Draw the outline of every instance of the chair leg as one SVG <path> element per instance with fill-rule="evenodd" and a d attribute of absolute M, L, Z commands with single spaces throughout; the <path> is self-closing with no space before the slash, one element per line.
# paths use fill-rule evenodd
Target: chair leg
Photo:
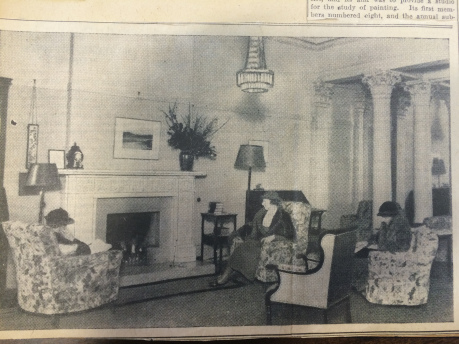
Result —
<path fill-rule="evenodd" d="M 324 324 L 328 324 L 328 311 L 329 310 L 325 309 L 323 311 L 323 320 Z"/>
<path fill-rule="evenodd" d="M 272 306 L 270 302 L 266 302 L 266 316 L 267 316 L 266 320 L 266 324 L 268 325 L 272 325 Z"/>
<path fill-rule="evenodd" d="M 346 322 L 348 323 L 352 323 L 351 306 L 350 301 L 350 297 L 348 297 L 346 301 Z"/>
<path fill-rule="evenodd" d="M 52 327 L 56 329 L 59 329 L 60 323 L 60 315 L 53 315 L 51 316 L 52 322 Z"/>

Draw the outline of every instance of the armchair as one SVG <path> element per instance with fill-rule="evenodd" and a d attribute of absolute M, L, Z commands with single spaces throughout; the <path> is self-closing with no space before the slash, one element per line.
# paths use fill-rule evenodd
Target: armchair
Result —
<path fill-rule="evenodd" d="M 308 270 L 304 267 L 281 264 L 268 266 L 276 273 L 279 282 L 268 289 L 265 295 L 265 299 L 267 315 L 267 322 L 270 326 L 272 320 L 271 309 L 272 303 L 294 304 L 307 307 L 322 309 L 324 313 L 324 322 L 327 323 L 327 311 L 334 306 L 343 301 L 347 301 L 347 322 L 351 321 L 349 297 L 351 289 L 352 267 L 354 250 L 356 239 L 356 229 L 346 229 L 344 230 L 323 232 L 320 237 L 321 249 L 319 263 L 315 268 Z"/>
<path fill-rule="evenodd" d="M 3 223 L 3 228 L 13 253 L 13 257 L 16 269 L 16 275 L 18 290 L 18 303 L 22 309 L 29 312 L 47 314 L 56 314 L 74 312 L 90 309 L 112 301 L 117 298 L 119 285 L 119 273 L 122 256 L 122 252 L 117 250 L 108 251 L 84 256 L 65 256 L 61 255 L 55 235 L 49 227 L 37 224 L 28 224 L 21 222 L 8 221 Z"/>
<path fill-rule="evenodd" d="M 265 243 L 262 247 L 259 261 L 255 276 L 259 280 L 263 282 L 272 282 L 277 281 L 277 274 L 273 271 L 265 267 L 270 264 L 288 264 L 301 266 L 305 266 L 305 260 L 296 258 L 298 254 L 306 255 L 308 244 L 309 221 L 311 214 L 311 208 L 310 203 L 290 201 L 283 201 L 281 205 L 285 211 L 289 214 L 296 232 L 296 236 L 294 241 L 276 241 Z"/>
<path fill-rule="evenodd" d="M 419 305 L 427 303 L 430 285 L 430 273 L 432 264 L 435 257 L 438 245 L 438 239 L 437 235 L 431 232 L 429 228 L 422 226 L 423 227 L 412 228 L 412 239 L 410 249 L 406 252 L 399 252 L 393 253 L 386 251 L 374 251 L 369 254 L 369 274 L 365 291 L 365 296 L 368 302 L 385 305 L 406 305 L 408 306 Z"/>

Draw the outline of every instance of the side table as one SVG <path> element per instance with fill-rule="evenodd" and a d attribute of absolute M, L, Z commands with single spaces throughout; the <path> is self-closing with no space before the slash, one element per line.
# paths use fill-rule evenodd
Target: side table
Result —
<path fill-rule="evenodd" d="M 220 272 L 222 263 L 222 252 L 223 246 L 228 246 L 228 238 L 231 232 L 229 232 L 227 227 L 223 226 L 229 222 L 233 224 L 233 230 L 237 231 L 237 214 L 229 213 L 223 213 L 219 214 L 211 213 L 201 213 L 202 220 L 201 225 L 201 253 L 200 260 L 203 260 L 204 245 L 208 245 L 213 247 L 213 259 L 215 267 L 215 273 L 217 274 Z M 204 229 L 206 220 L 213 223 L 213 232 L 208 234 L 205 233 Z M 219 249 L 219 257 L 217 257 L 217 252 Z"/>

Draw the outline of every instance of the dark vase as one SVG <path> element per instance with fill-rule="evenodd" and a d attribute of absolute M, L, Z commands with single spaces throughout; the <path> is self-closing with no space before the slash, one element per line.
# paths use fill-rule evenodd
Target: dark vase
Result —
<path fill-rule="evenodd" d="M 82 163 L 84 156 L 79 146 L 75 143 L 74 144 L 69 151 L 66 156 L 68 162 L 66 166 L 69 169 L 83 169 L 83 163 Z"/>
<path fill-rule="evenodd" d="M 189 153 L 190 152 L 182 151 L 181 150 L 179 157 L 180 165 L 180 169 L 183 171 L 193 171 L 194 155 Z"/>

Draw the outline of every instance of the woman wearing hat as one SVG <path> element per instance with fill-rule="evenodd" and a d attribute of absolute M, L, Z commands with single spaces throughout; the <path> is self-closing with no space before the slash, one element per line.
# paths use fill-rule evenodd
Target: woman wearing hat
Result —
<path fill-rule="evenodd" d="M 396 252 L 405 252 L 410 248 L 411 240 L 411 231 L 409 222 L 403 210 L 397 202 L 387 201 L 382 204 L 377 215 L 382 217 L 388 220 L 387 224 L 385 221 L 381 223 L 381 227 L 377 235 L 378 250 L 389 251 L 393 253 Z"/>
<path fill-rule="evenodd" d="M 60 249 L 63 254 L 84 255 L 91 253 L 90 247 L 86 244 L 75 238 L 66 226 L 75 223 L 73 219 L 69 217 L 68 212 L 61 208 L 50 211 L 46 217 L 45 215 L 46 222 L 48 227 L 52 228 L 56 236 Z"/>
<path fill-rule="evenodd" d="M 251 227 L 251 231 L 243 243 L 236 247 L 229 259 L 227 266 L 223 272 L 212 285 L 217 286 L 227 283 L 233 273 L 236 271 L 240 273 L 249 280 L 253 282 L 260 255 L 262 244 L 276 240 L 293 240 L 295 233 L 289 214 L 282 210 L 280 206 L 281 200 L 277 193 L 271 191 L 265 193 L 262 197 L 262 208 L 255 215 Z M 244 225 L 245 228 L 249 225 Z"/>

